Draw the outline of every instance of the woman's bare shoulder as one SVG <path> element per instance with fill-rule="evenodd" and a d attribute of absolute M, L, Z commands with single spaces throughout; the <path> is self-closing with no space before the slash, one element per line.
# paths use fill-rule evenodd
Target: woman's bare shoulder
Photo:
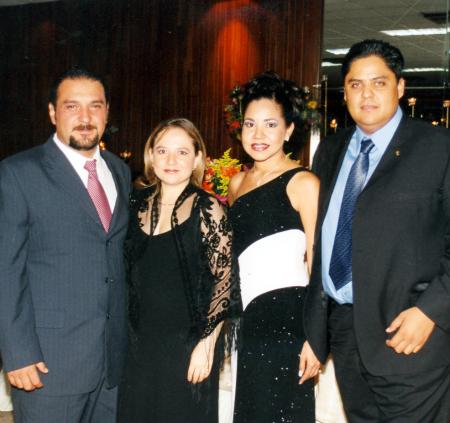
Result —
<path fill-rule="evenodd" d="M 288 183 L 287 190 L 288 197 L 290 198 L 291 202 L 295 209 L 299 210 L 302 204 L 309 203 L 312 201 L 317 201 L 319 193 L 320 183 L 318 178 L 312 172 L 308 171 L 302 171 L 295 174 Z"/>

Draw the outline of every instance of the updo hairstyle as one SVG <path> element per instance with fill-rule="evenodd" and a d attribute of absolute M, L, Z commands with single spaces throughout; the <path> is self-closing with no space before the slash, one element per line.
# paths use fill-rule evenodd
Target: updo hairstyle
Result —
<path fill-rule="evenodd" d="M 247 108 L 250 103 L 255 100 L 266 99 L 274 100 L 281 108 L 284 119 L 287 127 L 293 122 L 296 127 L 300 128 L 301 124 L 300 115 L 303 106 L 302 93 L 301 89 L 292 81 L 283 79 L 276 73 L 272 71 L 267 71 L 252 78 L 244 87 L 244 95 L 242 101 L 242 108 L 244 116 Z"/>

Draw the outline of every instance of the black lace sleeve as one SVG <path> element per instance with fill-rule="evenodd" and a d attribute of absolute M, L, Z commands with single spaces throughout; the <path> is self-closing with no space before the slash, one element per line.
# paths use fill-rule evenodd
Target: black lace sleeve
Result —
<path fill-rule="evenodd" d="M 219 201 L 211 197 L 207 197 L 207 206 L 200 207 L 200 229 L 203 247 L 206 253 L 206 257 L 213 283 L 210 296 L 203 337 L 207 336 L 212 332 L 219 322 L 226 320 L 230 322 L 239 317 L 242 308 L 239 285 L 237 262 L 233 256 L 232 249 L 232 233 L 231 226 L 227 218 L 226 210 Z"/>

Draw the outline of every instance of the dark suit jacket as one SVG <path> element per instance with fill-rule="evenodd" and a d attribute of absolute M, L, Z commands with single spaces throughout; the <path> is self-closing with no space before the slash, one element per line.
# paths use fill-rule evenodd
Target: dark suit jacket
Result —
<path fill-rule="evenodd" d="M 128 200 L 130 185 L 130 173 L 128 167 L 117 157 L 105 150 L 102 155 L 112 173 L 118 194 L 109 232 L 104 231 L 95 208 L 84 185 L 69 162 L 50 138 L 45 144 L 5 159 L 0 165 L 0 349 L 5 370 L 10 371 L 44 360 L 49 369 L 48 375 L 41 375 L 45 387 L 38 392 L 49 395 L 66 395 L 86 392 L 94 390 L 106 369 L 107 384 L 114 387 L 119 380 L 126 347 L 126 290 L 123 257 L 123 245 L 128 219 Z"/>
<path fill-rule="evenodd" d="M 434 367 L 444 366 L 450 364 L 450 134 L 449 130 L 434 128 L 429 124 L 404 117 L 378 166 L 357 200 L 353 223 L 353 251 L 354 330 L 362 359 L 367 369 L 375 375 L 419 372 Z M 327 320 L 328 297 L 323 291 L 321 279 L 321 227 L 344 155 L 353 132 L 354 128 L 324 140 L 320 145 L 314 160 L 314 169 L 321 181 L 321 189 L 313 268 L 307 302 L 305 308 L 305 321 L 307 336 L 314 350 L 323 363 L 328 353 L 326 324 Z M 415 305 L 436 323 L 436 328 L 427 343 L 419 353 L 408 356 L 396 353 L 385 345 L 386 336 L 385 329 L 400 312 Z"/>

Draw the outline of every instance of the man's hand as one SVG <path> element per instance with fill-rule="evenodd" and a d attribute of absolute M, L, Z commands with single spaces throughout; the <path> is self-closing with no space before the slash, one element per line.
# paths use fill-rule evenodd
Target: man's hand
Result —
<path fill-rule="evenodd" d="M 407 355 L 418 352 L 423 347 L 430 336 L 436 324 L 430 319 L 417 307 L 412 307 L 400 313 L 392 322 L 386 331 L 389 334 L 396 332 L 394 336 L 386 341 L 386 345 L 394 350 L 398 353 L 403 353 Z"/>
<path fill-rule="evenodd" d="M 23 368 L 7 372 L 7 374 L 10 384 L 16 388 L 25 390 L 26 391 L 32 391 L 38 388 L 42 388 L 43 385 L 40 379 L 39 372 L 47 374 L 48 370 L 44 362 L 40 362 L 35 364 L 30 365 Z"/>
<path fill-rule="evenodd" d="M 315 355 L 307 340 L 303 345 L 302 350 L 300 354 L 299 373 L 300 380 L 298 384 L 302 384 L 309 379 L 316 376 L 319 372 L 321 364 Z"/>

